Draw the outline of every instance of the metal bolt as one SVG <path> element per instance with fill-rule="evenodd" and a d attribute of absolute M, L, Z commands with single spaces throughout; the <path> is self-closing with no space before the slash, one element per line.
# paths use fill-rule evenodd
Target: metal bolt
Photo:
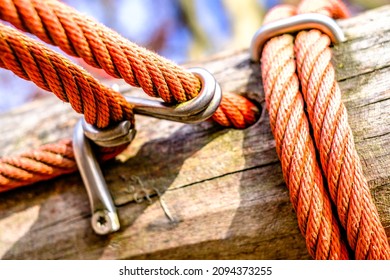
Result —
<path fill-rule="evenodd" d="M 101 210 L 96 212 L 95 212 L 92 217 L 92 226 L 94 230 L 97 234 L 104 235 L 119 230 L 120 226 L 118 218 L 114 213 L 109 212 L 105 210 Z"/>

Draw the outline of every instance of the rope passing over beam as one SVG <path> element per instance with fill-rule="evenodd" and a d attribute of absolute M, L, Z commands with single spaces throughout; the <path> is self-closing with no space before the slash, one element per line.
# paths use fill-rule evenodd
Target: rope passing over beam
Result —
<path fill-rule="evenodd" d="M 314 142 L 310 134 L 309 122 L 305 113 L 303 97 L 299 91 L 299 82 L 295 70 L 293 35 L 286 34 L 273 38 L 267 42 L 262 52 L 261 69 L 263 76 L 263 82 L 267 106 L 269 112 L 271 128 L 275 138 L 276 149 L 281 162 L 283 174 L 290 194 L 290 199 L 297 215 L 299 227 L 306 240 L 306 246 L 311 256 L 316 259 L 349 259 L 348 251 L 337 220 L 337 215 L 332 209 L 331 200 L 327 192 L 320 166 L 317 162 Z M 294 7 L 285 6 L 273 9 L 266 15 L 265 22 L 293 15 L 295 11 Z"/>
<path fill-rule="evenodd" d="M 299 32 L 294 42 L 294 36 L 287 34 L 276 37 L 267 42 L 262 53 L 261 62 L 264 89 L 271 127 L 275 138 L 277 152 L 281 161 L 284 177 L 290 192 L 290 198 L 297 213 L 298 222 L 302 233 L 306 238 L 307 247 L 313 258 L 342 258 L 346 257 L 342 231 L 346 232 L 346 242 L 354 253 L 349 257 L 359 259 L 390 259 L 390 250 L 387 237 L 369 190 L 353 140 L 353 136 L 347 120 L 347 112 L 341 100 L 341 93 L 335 77 L 335 72 L 331 63 L 330 41 L 329 37 L 317 30 Z M 333 18 L 345 18 L 348 14 L 345 7 L 339 0 L 328 0 L 316 1 L 304 0 L 297 9 L 290 6 L 279 6 L 268 13 L 266 21 L 269 22 L 298 13 L 320 13 Z M 329 197 L 336 208 L 338 213 L 332 213 Z M 321 162 L 317 164 L 317 158 L 314 143 Z M 338 229 L 340 223 L 343 230 Z M 314 135 L 309 135 L 312 129 Z"/>

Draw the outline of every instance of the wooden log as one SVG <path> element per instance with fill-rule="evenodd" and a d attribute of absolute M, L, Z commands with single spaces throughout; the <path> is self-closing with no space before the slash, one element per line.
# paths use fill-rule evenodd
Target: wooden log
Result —
<path fill-rule="evenodd" d="M 91 217 L 88 198 L 78 173 L 0 194 L 0 256 L 4 259 L 309 259 L 305 243 L 300 233 L 284 182 L 269 126 L 267 113 L 264 109 L 261 119 L 253 126 L 244 130 L 224 129 L 212 123 L 189 125 L 137 116 L 138 136 L 118 160 L 104 165 L 104 174 L 118 208 L 122 228 L 119 232 L 104 237 L 93 234 L 90 224 Z M 333 48 L 334 62 L 359 154 L 384 227 L 390 237 L 390 154 L 387 148 L 390 144 L 390 83 L 389 77 L 390 55 L 390 20 L 390 5 L 338 22 L 349 40 Z M 62 103 L 51 95 L 16 109 L 0 115 L 1 130 L 0 155 L 14 154 L 58 139 L 71 137 L 73 127 L 79 116 L 72 112 L 69 105 Z M 264 96 L 261 87 L 259 65 L 250 63 L 247 49 L 218 55 L 196 64 L 204 67 L 213 73 L 224 90 L 241 93 L 258 102 L 259 106 L 264 107 Z"/>

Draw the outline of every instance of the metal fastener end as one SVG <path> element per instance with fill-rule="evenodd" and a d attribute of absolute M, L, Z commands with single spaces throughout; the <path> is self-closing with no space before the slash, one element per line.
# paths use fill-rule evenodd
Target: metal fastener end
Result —
<path fill-rule="evenodd" d="M 97 234 L 101 235 L 105 235 L 119 230 L 120 229 L 120 225 L 119 220 L 117 213 L 106 211 L 108 210 L 100 210 L 93 213 L 91 221 L 92 227 Z"/>
<path fill-rule="evenodd" d="M 76 162 L 87 192 L 90 202 L 92 217 L 91 221 L 92 227 L 97 234 L 107 234 L 119 230 L 120 226 L 117 211 L 97 160 L 94 154 L 89 140 L 85 135 L 82 123 L 84 121 L 80 120 L 75 127 L 73 137 L 73 148 Z"/>

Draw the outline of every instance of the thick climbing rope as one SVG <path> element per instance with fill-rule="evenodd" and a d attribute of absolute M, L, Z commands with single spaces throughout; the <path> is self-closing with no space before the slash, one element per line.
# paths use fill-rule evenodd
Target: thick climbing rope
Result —
<path fill-rule="evenodd" d="M 104 69 L 112 77 L 124 79 L 127 83 L 133 86 L 141 86 L 144 91 L 151 96 L 160 97 L 165 101 L 171 103 L 172 101 L 183 102 L 196 96 L 200 87 L 200 82 L 195 76 L 169 61 L 155 54 L 128 41 L 110 29 L 81 14 L 72 8 L 55 0 L 0 0 L 0 18 L 12 24 L 17 28 L 35 35 L 45 42 L 59 47 L 65 52 L 70 55 L 83 58 L 91 66 Z"/>
<path fill-rule="evenodd" d="M 268 41 L 262 52 L 261 65 L 266 102 L 270 117 L 271 128 L 275 138 L 277 152 L 281 160 L 284 177 L 290 192 L 290 197 L 297 214 L 299 226 L 306 239 L 306 244 L 311 255 L 316 258 L 345 258 L 345 254 L 337 254 L 336 250 L 345 253 L 342 241 L 337 241 L 336 249 L 332 249 L 332 244 L 336 238 L 341 238 L 335 216 L 332 212 L 329 197 L 337 209 L 337 219 L 346 232 L 348 244 L 354 253 L 353 259 L 390 259 L 390 253 L 388 240 L 369 190 L 353 140 L 353 136 L 347 120 L 347 112 L 341 100 L 340 91 L 331 62 L 330 39 L 318 30 L 300 31 L 294 40 L 294 36 L 286 34 L 274 38 Z M 277 7 L 268 14 L 267 21 L 272 21 L 298 13 L 317 12 L 335 18 L 342 18 L 348 15 L 345 7 L 339 0 L 330 0 L 316 1 L 304 0 L 296 10 L 290 6 Z M 320 164 L 317 163 L 315 147 L 314 142 L 320 159 Z M 323 184 L 322 172 L 327 181 Z M 328 238 L 331 231 L 333 240 Z M 313 140 L 309 133 L 313 131 Z"/>
<path fill-rule="evenodd" d="M 330 198 L 324 186 L 324 182 L 320 167 L 317 162 L 314 142 L 310 134 L 309 122 L 305 113 L 303 97 L 299 91 L 299 83 L 295 68 L 293 36 L 288 34 L 272 38 L 263 49 L 261 64 L 266 103 L 269 114 L 271 129 L 274 135 L 277 153 L 280 158 L 285 181 L 289 190 L 291 201 L 297 215 L 299 228 L 305 238 L 308 251 L 314 259 L 348 259 L 348 251 L 342 237 L 337 219 L 332 207 Z M 265 19 L 265 23 L 294 15 L 295 7 L 285 6 L 270 10 Z"/>
<path fill-rule="evenodd" d="M 104 86 L 87 72 L 59 54 L 46 47 L 41 43 L 37 42 L 14 29 L 0 23 L 0 66 L 10 70 L 23 79 L 30 80 L 43 89 L 54 93 L 60 100 L 70 103 L 72 107 L 76 112 L 84 115 L 87 122 L 100 127 L 106 127 L 112 122 L 117 122 L 124 119 L 133 120 L 132 108 L 122 95 L 109 88 Z"/>
<path fill-rule="evenodd" d="M 61 175 L 72 173 L 77 171 L 77 164 L 73 152 L 72 144 L 71 140 L 65 139 L 57 142 L 44 145 L 32 151 L 28 151 L 16 156 L 11 156 L 0 158 L 0 192 L 6 191 L 18 187 L 35 183 L 41 181 L 48 180 Z M 103 162 L 112 159 L 120 153 L 127 147 L 125 145 L 113 148 L 108 148 L 98 147 L 98 161 Z"/>
<path fill-rule="evenodd" d="M 47 43 L 58 46 L 68 54 L 83 58 L 88 64 L 103 69 L 114 78 L 122 78 L 131 85 L 141 87 L 148 95 L 160 97 L 167 102 L 173 103 L 184 102 L 196 96 L 201 86 L 199 80 L 191 73 L 160 56 L 128 41 L 112 30 L 80 14 L 72 8 L 53 0 L 44 1 L 40 0 L 0 0 L 0 19 L 7 21 L 23 31 L 30 32 Z M 83 69 L 44 45 L 12 28 L 0 23 L 0 66 L 12 71 L 21 78 L 32 81 L 40 87 L 55 94 L 59 99 L 70 104 L 75 111 L 84 115 L 87 122 L 101 128 L 122 120 L 133 120 L 132 106 L 126 102 L 122 95 L 103 85 Z M 75 171 L 75 162 L 73 156 L 69 154 L 70 141 L 62 141 L 47 146 L 19 155 L 0 158 L 0 192 L 52 178 Z M 256 106 L 244 97 L 235 94 L 225 93 L 220 106 L 212 117 L 219 125 L 245 128 L 256 121 L 258 113 Z M 115 152 L 103 150 L 103 159 L 111 158 L 121 150 L 116 148 Z"/>
<path fill-rule="evenodd" d="M 354 251 L 356 259 L 390 259 L 390 249 L 385 231 L 381 224 L 378 212 L 371 196 L 367 181 L 363 173 L 359 157 L 354 145 L 353 135 L 348 122 L 347 111 L 341 100 L 341 93 L 335 76 L 335 72 L 331 62 L 330 39 L 316 30 L 300 32 L 297 36 L 295 44 L 295 50 L 299 77 L 301 82 L 302 92 L 306 102 L 308 115 L 312 125 L 317 148 L 319 152 L 322 169 L 327 179 L 329 191 L 332 199 L 336 205 L 340 222 L 347 232 L 348 242 Z M 336 4 L 330 8 L 324 7 L 315 11 L 330 16 L 339 16 L 345 14 L 343 7 Z M 311 12 L 316 7 L 303 3 L 298 12 Z"/>
<path fill-rule="evenodd" d="M 160 97 L 168 103 L 184 102 L 196 96 L 200 88 L 200 82 L 193 74 L 168 60 L 127 40 L 114 31 L 78 12 L 72 8 L 55 0 L 0 0 L 0 19 L 7 21 L 19 29 L 35 35 L 45 42 L 59 47 L 69 55 L 80 57 L 91 66 L 104 69 L 111 77 L 122 78 L 132 86 L 140 86 L 149 96 Z M 245 128 L 256 120 L 256 106 L 240 96 L 234 96 L 234 103 L 241 99 L 239 103 L 248 105 L 235 111 L 221 107 L 218 113 L 212 118 L 223 125 L 236 123 L 238 128 Z M 26 56 L 31 56 L 28 46 L 35 46 L 35 42 L 26 37 L 24 39 L 28 44 L 23 45 L 23 53 L 18 53 L 16 58 L 21 60 Z M 53 76 L 57 68 L 49 69 L 47 74 Z M 234 119 L 242 111 L 242 121 Z M 108 124 L 94 123 L 87 121 L 100 127 L 104 127 Z M 3 37 L 2 46 L 10 43 Z M 7 57 L 1 55 L 3 62 L 2 68 Z M 231 94 L 225 95 L 224 99 L 232 98 Z M 34 69 L 32 75 L 36 75 L 38 70 Z M 233 102 L 226 101 L 221 104 L 229 104 Z M 39 45 L 38 49 L 42 49 L 43 45 Z M 44 66 L 51 67 L 50 63 Z M 18 76 L 21 72 L 15 72 Z M 44 76 L 47 80 L 51 78 Z M 82 86 L 86 86 L 83 82 Z"/>

